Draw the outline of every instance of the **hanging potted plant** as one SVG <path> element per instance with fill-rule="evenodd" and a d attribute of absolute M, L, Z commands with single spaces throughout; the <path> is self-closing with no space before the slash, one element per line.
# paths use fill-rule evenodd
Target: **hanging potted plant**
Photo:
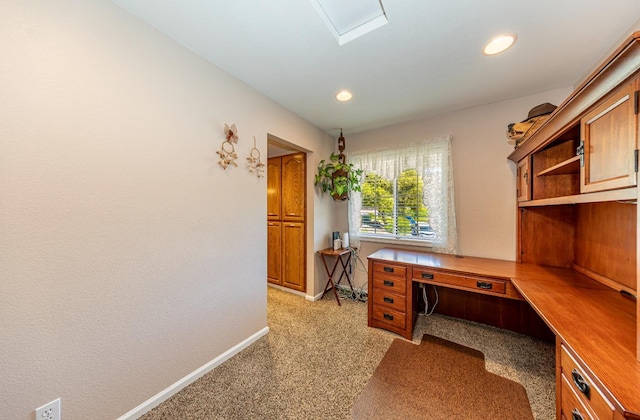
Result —
<path fill-rule="evenodd" d="M 332 153 L 329 162 L 321 160 L 318 166 L 318 172 L 315 178 L 315 186 L 320 185 L 324 193 L 328 193 L 337 201 L 342 201 L 347 200 L 351 191 L 361 191 L 360 181 L 363 171 L 362 169 L 354 169 L 352 164 L 344 163 L 344 154 L 339 155 Z"/>

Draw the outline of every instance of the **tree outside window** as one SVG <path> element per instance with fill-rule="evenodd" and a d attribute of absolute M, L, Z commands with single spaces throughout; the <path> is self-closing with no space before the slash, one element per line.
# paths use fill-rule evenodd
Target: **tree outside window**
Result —
<path fill-rule="evenodd" d="M 416 169 L 406 169 L 395 179 L 386 179 L 374 173 L 368 173 L 362 185 L 362 200 L 360 233 L 368 236 L 397 237 L 408 237 L 413 239 L 426 240 L 432 239 L 434 234 L 429 224 L 429 212 L 424 204 L 423 195 L 424 184 Z"/>

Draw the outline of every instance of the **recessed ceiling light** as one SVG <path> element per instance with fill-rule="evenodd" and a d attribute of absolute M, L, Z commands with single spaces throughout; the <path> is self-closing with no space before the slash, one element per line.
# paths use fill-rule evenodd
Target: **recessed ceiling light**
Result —
<path fill-rule="evenodd" d="M 348 101 L 352 99 L 352 93 L 347 90 L 342 90 L 336 94 L 336 99 L 339 101 L 344 102 Z"/>
<path fill-rule="evenodd" d="M 515 42 L 518 37 L 514 34 L 504 34 L 506 35 L 501 35 L 494 38 L 483 48 L 482 52 L 486 55 L 495 55 L 505 51 L 512 46 Z"/>

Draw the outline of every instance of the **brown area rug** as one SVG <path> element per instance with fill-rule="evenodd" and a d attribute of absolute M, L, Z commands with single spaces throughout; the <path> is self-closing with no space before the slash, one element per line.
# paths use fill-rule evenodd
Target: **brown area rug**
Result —
<path fill-rule="evenodd" d="M 530 403 L 522 385 L 486 371 L 483 353 L 440 338 L 425 334 L 419 346 L 400 339 L 395 339 L 354 405 L 352 413 L 354 419 L 482 419 L 533 419 Z"/>

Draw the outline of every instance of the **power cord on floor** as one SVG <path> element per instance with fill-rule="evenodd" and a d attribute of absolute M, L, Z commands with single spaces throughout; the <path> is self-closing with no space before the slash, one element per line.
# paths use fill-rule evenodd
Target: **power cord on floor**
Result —
<path fill-rule="evenodd" d="M 353 290 L 346 286 L 340 285 L 336 288 L 338 295 L 343 299 L 347 299 L 359 302 L 367 302 L 368 296 L 367 290 L 365 288 L 368 283 L 367 279 L 360 287 L 354 286 Z M 364 271 L 368 275 L 367 269 L 363 261 L 361 260 L 357 249 L 352 247 L 348 247 L 351 253 L 350 263 L 347 267 L 349 277 L 354 284 L 355 282 L 355 274 L 357 270 L 357 262 L 360 261 Z"/>
<path fill-rule="evenodd" d="M 423 283 L 420 284 L 422 290 L 423 298 L 423 299 L 425 303 L 425 308 L 424 312 L 420 312 L 419 315 L 424 316 L 431 316 L 433 313 L 437 305 L 439 300 L 437 288 L 434 284 L 433 287 L 435 294 L 435 301 L 430 311 L 429 310 L 429 303 L 426 291 L 427 287 L 427 285 Z"/>

